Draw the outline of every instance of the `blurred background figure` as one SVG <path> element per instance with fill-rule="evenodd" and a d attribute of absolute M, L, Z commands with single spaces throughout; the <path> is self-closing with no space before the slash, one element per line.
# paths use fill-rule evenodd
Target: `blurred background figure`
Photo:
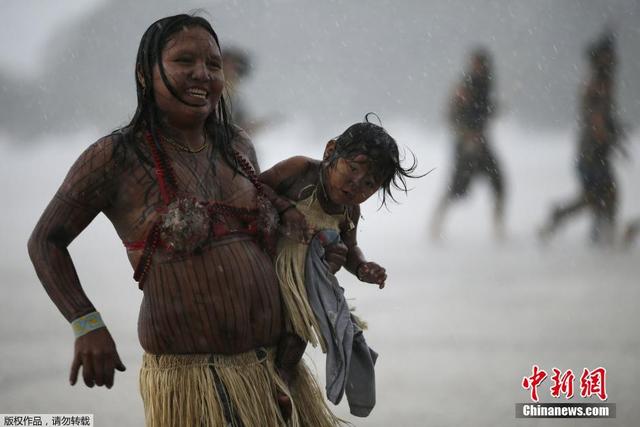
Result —
<path fill-rule="evenodd" d="M 229 101 L 231 113 L 231 119 L 233 123 L 239 126 L 253 136 L 274 120 L 266 118 L 258 119 L 251 116 L 243 97 L 242 84 L 250 75 L 252 68 L 252 64 L 249 54 L 245 51 L 237 47 L 232 47 L 224 50 L 223 55 L 223 71 L 225 76 L 227 97 Z"/>
<path fill-rule="evenodd" d="M 231 118 L 234 123 L 247 130 L 248 120 L 248 116 L 244 102 L 238 92 L 238 87 L 244 79 L 248 77 L 250 70 L 250 62 L 248 53 L 236 47 L 233 47 L 224 49 L 223 56 L 223 69 L 226 85 L 226 89 L 230 102 Z"/>
<path fill-rule="evenodd" d="M 631 247 L 640 232 L 640 218 L 636 218 L 636 219 L 628 223 L 623 234 L 623 247 L 627 248 Z"/>
<path fill-rule="evenodd" d="M 490 118 L 494 116 L 496 106 L 492 96 L 494 76 L 489 52 L 484 48 L 477 48 L 471 54 L 468 68 L 454 92 L 449 109 L 449 121 L 454 131 L 455 145 L 453 175 L 449 185 L 436 210 L 431 222 L 431 238 L 436 239 L 440 238 L 445 215 L 450 203 L 465 196 L 472 180 L 476 177 L 485 176 L 489 179 L 494 195 L 494 210 L 493 215 L 495 236 L 499 239 L 504 238 L 504 187 L 501 169 L 487 137 L 487 126 Z"/>
<path fill-rule="evenodd" d="M 540 231 L 540 237 L 546 242 L 564 221 L 585 209 L 589 210 L 593 217 L 591 232 L 591 242 L 600 245 L 609 245 L 613 244 L 618 200 L 618 194 L 611 156 L 616 147 L 625 153 L 621 145 L 622 131 L 617 115 L 614 96 L 614 74 L 616 66 L 615 38 L 613 32 L 607 31 L 587 47 L 586 53 L 589 63 L 589 77 L 581 95 L 579 123 L 580 131 L 576 166 L 581 188 L 580 192 L 576 197 L 554 207 L 547 222 Z"/>

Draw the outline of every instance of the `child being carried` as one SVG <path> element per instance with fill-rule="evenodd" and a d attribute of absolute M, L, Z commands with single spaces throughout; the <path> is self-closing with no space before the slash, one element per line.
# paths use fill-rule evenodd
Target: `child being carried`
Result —
<path fill-rule="evenodd" d="M 340 401 L 345 390 L 352 415 L 367 416 L 375 403 L 375 392 L 373 367 L 377 354 L 366 345 L 360 328 L 349 310 L 343 292 L 333 274 L 341 267 L 329 259 L 324 260 L 324 247 L 330 244 L 341 245 L 346 255 L 345 268 L 362 281 L 378 285 L 382 289 L 387 278 L 386 270 L 375 262 L 367 261 L 357 242 L 357 229 L 361 204 L 378 191 L 382 192 L 382 204 L 386 204 L 387 196 L 394 200 L 391 187 L 407 192 L 406 178 L 417 178 L 412 173 L 416 167 L 416 162 L 406 169 L 401 165 L 396 141 L 381 127 L 367 121 L 354 124 L 338 137 L 327 142 L 322 161 L 300 156 L 282 161 L 260 175 L 260 180 L 291 201 L 290 205 L 280 211 L 282 225 L 277 250 L 276 267 L 290 331 L 280 344 L 276 362 L 283 378 L 288 381 L 293 373 L 290 369 L 302 357 L 307 341 L 315 346 L 319 344 L 327 356 L 327 396 L 335 405 Z"/>

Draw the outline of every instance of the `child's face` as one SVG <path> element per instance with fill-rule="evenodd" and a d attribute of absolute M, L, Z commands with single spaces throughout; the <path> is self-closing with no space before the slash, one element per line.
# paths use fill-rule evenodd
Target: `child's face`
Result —
<path fill-rule="evenodd" d="M 360 154 L 350 159 L 344 158 L 340 158 L 327 168 L 326 175 L 325 189 L 330 200 L 334 203 L 342 205 L 358 205 L 364 202 L 375 193 L 380 188 L 381 184 L 380 180 L 376 180 L 372 173 L 368 156 Z M 333 152 L 335 144 L 331 146 L 332 140 L 327 146 L 325 153 L 325 158 L 328 158 Z"/>

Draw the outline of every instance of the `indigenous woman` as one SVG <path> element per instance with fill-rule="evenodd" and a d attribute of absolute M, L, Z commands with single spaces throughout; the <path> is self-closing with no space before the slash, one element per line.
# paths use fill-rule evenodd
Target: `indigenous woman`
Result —
<path fill-rule="evenodd" d="M 139 341 L 145 352 L 139 381 L 148 426 L 281 425 L 336 425 L 340 421 L 329 412 L 314 381 L 298 359 L 276 349 L 286 337 L 278 284 L 269 252 L 279 213 L 290 205 L 255 178 L 259 170 L 252 145 L 242 130 L 230 124 L 222 93 L 225 84 L 218 36 L 204 18 L 179 14 L 159 20 L 150 26 L 141 39 L 135 69 L 138 105 L 131 124 L 95 142 L 79 157 L 40 219 L 29 241 L 29 251 L 40 280 L 54 303 L 72 325 L 76 338 L 70 381 L 75 384 L 81 366 L 85 385 L 112 387 L 115 370 L 125 371 L 114 342 L 95 307 L 82 289 L 66 246 L 102 211 L 109 219 L 123 242 L 143 296 L 138 323 Z M 330 255 L 343 262 L 344 255 L 339 249 Z M 287 371 L 286 383 L 278 373 Z"/>

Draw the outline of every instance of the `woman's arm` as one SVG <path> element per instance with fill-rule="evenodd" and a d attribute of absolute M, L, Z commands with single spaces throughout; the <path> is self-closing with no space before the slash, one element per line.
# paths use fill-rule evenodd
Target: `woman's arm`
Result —
<path fill-rule="evenodd" d="M 263 184 L 267 190 L 273 189 L 270 198 L 280 216 L 282 225 L 279 229 L 283 235 L 289 238 L 303 242 L 308 242 L 312 236 L 313 230 L 310 229 L 303 214 L 295 208 L 295 202 L 296 196 L 291 194 L 291 190 L 294 185 L 300 186 L 309 167 L 311 159 L 301 156 L 296 156 L 280 162 L 260 175 L 259 179 Z"/>
<path fill-rule="evenodd" d="M 113 137 L 106 137 L 89 147 L 78 159 L 71 168 L 60 188 L 45 210 L 38 222 L 29 240 L 28 247 L 29 253 L 37 274 L 47 293 L 66 319 L 70 322 L 96 310 L 84 292 L 67 248 L 70 243 L 82 232 L 98 213 L 108 207 L 115 194 L 116 189 L 113 177 L 118 165 Z M 76 350 L 70 380 L 74 385 L 79 366 L 84 365 L 83 373 L 86 384 L 90 387 L 94 384 L 111 386 L 113 382 L 113 368 L 118 367 L 124 369 L 115 350 L 115 346 L 106 328 L 100 328 L 76 338 Z"/>

